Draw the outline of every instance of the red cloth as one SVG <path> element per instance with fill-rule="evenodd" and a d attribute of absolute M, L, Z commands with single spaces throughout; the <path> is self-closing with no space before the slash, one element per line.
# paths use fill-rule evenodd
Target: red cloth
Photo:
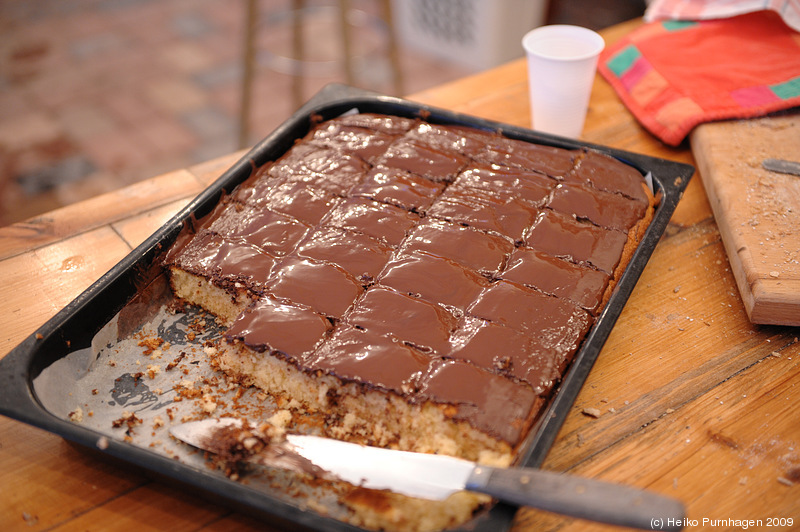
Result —
<path fill-rule="evenodd" d="M 644 126 L 667 144 L 677 145 L 700 123 L 717 120 L 754 117 L 800 105 L 800 33 L 792 31 L 774 11 L 760 11 L 730 18 L 708 21 L 662 21 L 645 24 L 602 53 L 598 67 L 601 74 L 610 82 L 625 104 Z"/>

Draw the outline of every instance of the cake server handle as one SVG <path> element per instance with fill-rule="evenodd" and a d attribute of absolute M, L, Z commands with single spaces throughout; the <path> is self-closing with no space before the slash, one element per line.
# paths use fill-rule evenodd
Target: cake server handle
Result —
<path fill-rule="evenodd" d="M 476 466 L 466 482 L 465 489 L 487 494 L 505 502 L 613 525 L 650 530 L 682 530 L 685 518 L 684 505 L 678 500 L 637 488 L 564 474 L 529 468 L 500 468 Z"/>

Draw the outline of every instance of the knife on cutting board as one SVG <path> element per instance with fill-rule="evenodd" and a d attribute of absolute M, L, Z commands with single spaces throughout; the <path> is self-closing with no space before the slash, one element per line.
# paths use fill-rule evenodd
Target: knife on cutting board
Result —
<path fill-rule="evenodd" d="M 800 162 L 789 161 L 781 159 L 767 158 L 762 161 L 762 166 L 766 169 L 775 172 L 795 175 L 800 176 Z"/>
<path fill-rule="evenodd" d="M 288 434 L 285 440 L 270 446 L 280 446 L 279 452 L 265 450 L 248 457 L 247 461 L 266 466 L 292 469 L 297 462 L 291 458 L 298 456 L 338 479 L 370 489 L 383 489 L 418 498 L 441 500 L 458 491 L 466 490 L 487 494 L 500 501 L 518 506 L 527 506 L 597 522 L 642 529 L 681 530 L 686 510 L 680 501 L 651 492 L 632 487 L 531 468 L 505 468 L 491 467 L 448 456 L 401 451 L 365 446 L 316 436 Z M 242 421 L 234 418 L 222 418 L 182 423 L 170 429 L 171 435 L 199 449 L 215 452 L 214 438 L 228 427 L 242 427 Z"/>

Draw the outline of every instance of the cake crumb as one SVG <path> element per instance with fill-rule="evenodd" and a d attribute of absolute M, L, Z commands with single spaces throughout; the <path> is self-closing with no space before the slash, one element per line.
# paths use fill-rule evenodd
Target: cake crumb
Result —
<path fill-rule="evenodd" d="M 112 422 L 112 427 L 117 428 L 127 426 L 129 433 L 133 428 L 133 427 L 142 423 L 142 419 L 136 416 L 134 412 L 125 411 L 120 418 Z"/>
<path fill-rule="evenodd" d="M 590 408 L 583 408 L 582 413 L 588 416 L 595 418 L 599 418 L 602 414 L 600 410 L 596 408 Z"/>
<path fill-rule="evenodd" d="M 204 394 L 202 397 L 202 406 L 203 410 L 207 413 L 212 413 L 217 409 L 217 404 L 214 397 L 210 394 Z"/>
<path fill-rule="evenodd" d="M 322 515 L 326 515 L 329 513 L 329 509 L 319 502 L 309 498 L 308 503 L 308 507 L 314 511 Z"/>
<path fill-rule="evenodd" d="M 78 423 L 82 422 L 83 420 L 83 411 L 81 407 L 77 407 L 75 410 L 71 411 L 68 415 L 68 419 L 73 422 Z"/>
<path fill-rule="evenodd" d="M 279 428 L 284 428 L 291 422 L 292 416 L 290 410 L 279 410 L 267 420 L 269 423 Z"/>

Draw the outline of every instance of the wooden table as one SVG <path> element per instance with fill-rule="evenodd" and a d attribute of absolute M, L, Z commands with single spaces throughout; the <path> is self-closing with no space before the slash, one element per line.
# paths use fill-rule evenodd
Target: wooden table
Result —
<path fill-rule="evenodd" d="M 743 530 L 741 520 L 757 520 L 765 530 L 787 530 L 800 527 L 800 345 L 798 328 L 754 326 L 747 319 L 701 180 L 695 175 L 544 463 L 544 468 L 635 485 L 682 499 L 688 507 L 688 529 Z M 0 356 L 5 354 L 116 263 L 239 157 L 236 153 L 208 163 L 170 173 L 0 230 L 0 277 L 4 282 L 0 322 Z M 262 523 L 149 480 L 142 472 L 107 463 L 53 435 L 0 416 L 0 530 L 197 530 L 263 530 Z M 409 99 L 521 126 L 530 125 L 525 62 L 516 62 L 413 95 Z M 689 146 L 673 149 L 663 145 L 638 125 L 605 81 L 598 77 L 594 87 L 584 135 L 587 141 L 693 164 Z M 587 523 L 524 508 L 517 516 L 516 530 L 587 530 Z M 613 42 L 640 23 L 634 20 L 604 31 L 607 42 Z M 584 415 L 584 409 L 598 409 L 600 417 Z"/>

